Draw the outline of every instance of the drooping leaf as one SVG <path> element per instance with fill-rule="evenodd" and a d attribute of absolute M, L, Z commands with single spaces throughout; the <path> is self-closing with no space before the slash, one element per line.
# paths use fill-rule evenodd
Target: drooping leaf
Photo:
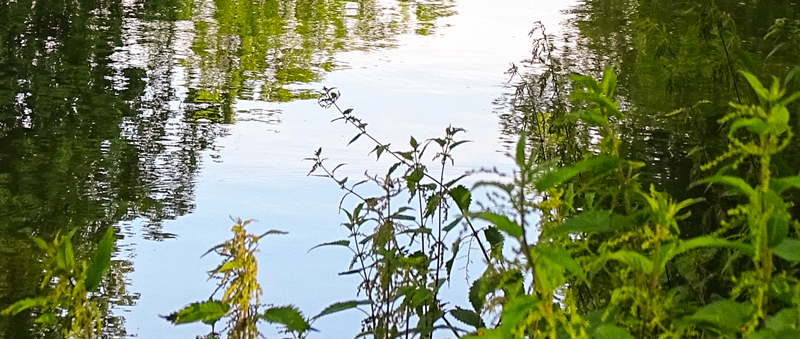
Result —
<path fill-rule="evenodd" d="M 611 231 L 619 227 L 622 222 L 623 216 L 613 214 L 612 210 L 593 210 L 583 212 L 567 219 L 564 223 L 554 228 L 548 230 L 545 236 L 550 237 L 554 237 L 571 234 L 590 233 L 601 233 Z"/>
<path fill-rule="evenodd" d="M 460 307 L 456 307 L 456 309 L 450 311 L 450 314 L 455 318 L 465 324 L 472 326 L 476 328 L 480 328 L 485 327 L 485 325 L 481 317 L 476 312 L 459 308 Z"/>
<path fill-rule="evenodd" d="M 492 223 L 499 229 L 505 232 L 513 237 L 521 237 L 523 233 L 522 227 L 517 224 L 509 219 L 508 217 L 490 212 L 483 212 L 474 216 L 477 218 L 482 219 L 488 221 Z"/>
<path fill-rule="evenodd" d="M 775 193 L 782 194 L 786 190 L 791 188 L 800 189 L 800 176 L 793 176 L 789 177 L 777 178 L 770 180 L 770 187 Z"/>
<path fill-rule="evenodd" d="M 459 236 L 454 242 L 451 248 L 452 256 L 445 264 L 447 279 L 449 279 L 451 275 L 452 268 L 458 254 L 459 249 L 460 247 L 461 239 Z"/>
<path fill-rule="evenodd" d="M 525 152 L 527 140 L 527 133 L 523 131 L 520 135 L 519 139 L 517 143 L 516 148 L 515 161 L 518 167 L 525 168 L 526 166 Z"/>
<path fill-rule="evenodd" d="M 299 311 L 293 306 L 285 306 L 281 307 L 276 307 L 268 309 L 262 314 L 262 318 L 269 323 L 276 323 L 284 325 L 287 331 L 294 332 L 303 333 L 311 328 L 307 321 L 303 317 Z"/>
<path fill-rule="evenodd" d="M 342 311 L 355 308 L 358 306 L 371 304 L 372 302 L 368 300 L 364 300 L 356 301 L 352 301 L 340 302 L 332 304 L 325 308 L 325 309 L 311 319 L 316 319 L 324 316 Z"/>
<path fill-rule="evenodd" d="M 502 259 L 502 252 L 504 240 L 502 234 L 494 227 L 489 227 L 484 230 L 484 235 L 486 239 L 490 246 L 490 254 L 492 258 L 498 259 Z"/>
<path fill-rule="evenodd" d="M 784 259 L 794 263 L 800 262 L 800 242 L 796 239 L 788 238 L 784 238 L 782 242 L 777 246 L 773 248 L 774 254 Z"/>
<path fill-rule="evenodd" d="M 620 250 L 609 255 L 609 259 L 613 259 L 626 264 L 631 267 L 640 271 L 640 272 L 648 274 L 652 272 L 653 268 L 653 264 L 651 260 L 645 257 L 641 254 L 637 252 L 626 250 Z"/>
<path fill-rule="evenodd" d="M 424 218 L 426 218 L 434 213 L 435 213 L 439 206 L 441 201 L 441 195 L 437 194 L 432 194 L 434 195 L 429 196 L 426 202 L 426 207 L 425 209 Z"/>
<path fill-rule="evenodd" d="M 592 335 L 592 339 L 635 339 L 632 335 L 623 329 L 617 326 L 610 324 L 603 324 L 598 326 L 595 330 Z"/>
<path fill-rule="evenodd" d="M 718 183 L 727 185 L 733 188 L 738 192 L 748 197 L 754 197 L 756 193 L 754 189 L 742 179 L 737 177 L 717 175 L 717 176 L 710 177 L 700 181 L 704 183 L 713 184 Z"/>
<path fill-rule="evenodd" d="M 624 161 L 619 157 L 612 155 L 603 154 L 589 157 L 581 161 L 570 167 L 564 167 L 553 171 L 546 174 L 539 180 L 535 184 L 536 190 L 543 191 L 556 186 L 570 179 L 579 174 L 590 171 L 596 175 L 603 174 L 622 165 Z"/>
<path fill-rule="evenodd" d="M 681 241 L 677 247 L 670 251 L 667 251 L 661 254 L 659 260 L 659 265 L 662 266 L 671 259 L 687 251 L 702 247 L 720 247 L 734 249 L 739 251 L 751 257 L 755 255 L 753 247 L 749 245 L 739 242 L 731 241 L 711 236 L 701 236 L 685 241 Z"/>
<path fill-rule="evenodd" d="M 225 272 L 244 267 L 244 263 L 240 261 L 236 260 L 231 260 L 225 262 L 213 271 L 213 272 L 220 273 Z"/>
<path fill-rule="evenodd" d="M 685 321 L 709 326 L 725 332 L 733 332 L 738 331 L 741 327 L 750 317 L 750 308 L 743 304 L 729 300 L 720 300 L 711 303 L 697 310 L 692 314 L 684 318 Z"/>
<path fill-rule="evenodd" d="M 207 324 L 213 324 L 228 313 L 230 306 L 227 304 L 220 301 L 208 300 L 210 301 L 193 303 L 167 316 L 161 316 L 165 319 L 174 324 L 180 324 L 201 321 Z"/>
<path fill-rule="evenodd" d="M 262 234 L 257 237 L 259 240 L 264 237 L 268 235 L 277 234 L 288 234 L 288 232 L 277 230 L 276 230 L 272 229 L 274 230 L 270 230 Z"/>
<path fill-rule="evenodd" d="M 468 212 L 471 201 L 471 197 L 470 193 L 468 189 L 462 185 L 459 185 L 454 188 L 449 189 L 448 193 L 459 208 L 463 213 Z"/>
<path fill-rule="evenodd" d="M 497 285 L 496 272 L 492 270 L 492 266 L 488 266 L 482 276 L 474 281 L 469 289 L 468 298 L 476 313 L 480 313 L 485 302 L 486 295 L 496 289 Z"/>
<path fill-rule="evenodd" d="M 49 299 L 45 298 L 26 298 L 15 303 L 3 310 L 0 314 L 5 315 L 15 315 L 24 310 L 34 307 L 39 307 L 47 305 Z"/>
<path fill-rule="evenodd" d="M 109 227 L 94 252 L 93 259 L 87 268 L 85 284 L 87 291 L 95 291 L 98 287 L 103 277 L 110 266 L 110 261 L 116 239 L 113 227 Z"/>
<path fill-rule="evenodd" d="M 554 265 L 564 269 L 569 272 L 574 276 L 588 283 L 584 272 L 579 263 L 572 258 L 568 251 L 562 248 L 553 248 L 537 246 L 535 248 L 537 256 L 540 261 L 545 261 L 552 265 Z"/>
<path fill-rule="evenodd" d="M 329 242 L 320 244 L 315 246 L 308 250 L 308 252 L 309 252 L 314 249 L 321 247 L 328 246 L 340 246 L 349 247 L 349 243 L 350 244 L 349 240 L 339 240 L 337 241 Z"/>

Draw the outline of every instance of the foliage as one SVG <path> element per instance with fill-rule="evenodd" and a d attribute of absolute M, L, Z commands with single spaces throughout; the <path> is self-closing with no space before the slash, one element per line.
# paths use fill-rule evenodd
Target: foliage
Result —
<path fill-rule="evenodd" d="M 245 338 L 252 339 L 258 336 L 257 322 L 262 319 L 272 322 L 271 318 L 267 316 L 274 309 L 268 309 L 265 314 L 260 314 L 260 296 L 262 292 L 260 285 L 257 280 L 258 264 L 256 256 L 259 241 L 267 235 L 286 233 L 275 230 L 271 230 L 260 235 L 248 233 L 245 228 L 253 221 L 237 219 L 232 227 L 233 238 L 208 250 L 203 256 L 209 253 L 214 252 L 223 257 L 223 262 L 216 268 L 209 272 L 210 278 L 219 280 L 217 288 L 207 301 L 193 303 L 163 318 L 174 324 L 190 323 L 199 321 L 212 326 L 212 331 L 208 336 L 213 337 L 218 335 L 214 329 L 214 325 L 222 318 L 228 318 L 226 326 L 222 331 L 227 331 L 228 338 Z M 220 299 L 213 299 L 219 290 L 223 291 Z"/>
<path fill-rule="evenodd" d="M 47 325 L 56 325 L 60 327 L 65 338 L 98 338 L 102 327 L 100 307 L 93 297 L 109 267 L 115 240 L 114 228 L 109 228 L 95 250 L 91 260 L 85 261 L 76 259 L 72 241 L 75 231 L 57 235 L 53 242 L 49 243 L 40 238 L 34 238 L 35 242 L 45 254 L 45 276 L 40 286 L 41 289 L 50 290 L 46 296 L 21 300 L 4 309 L 0 314 L 5 315 L 14 315 L 35 307 L 39 315 L 35 322 Z"/>
<path fill-rule="evenodd" d="M 346 210 L 349 238 L 320 245 L 348 247 L 355 255 L 346 274 L 359 274 L 363 280 L 359 287 L 372 311 L 364 321 L 365 333 L 379 339 L 406 336 L 432 337 L 434 330 L 444 329 L 466 338 L 733 338 L 777 338 L 796 335 L 797 315 L 800 287 L 791 267 L 800 260 L 799 223 L 790 216 L 783 194 L 800 186 L 798 176 L 775 177 L 769 160 L 786 147 L 792 138 L 788 106 L 800 93 L 787 95 L 777 78 L 768 89 L 753 75 L 742 73 L 759 100 L 751 104 L 731 103 L 731 112 L 718 122 L 728 125 L 729 150 L 704 168 L 721 167 L 721 171 L 695 184 L 724 184 L 742 198 L 741 203 L 728 211 L 730 218 L 709 234 L 686 238 L 681 225 L 691 214 L 688 207 L 705 201 L 701 198 L 678 200 L 650 185 L 649 191 L 642 190 L 637 172 L 644 164 L 622 158 L 623 143 L 615 126 L 625 118 L 615 98 L 616 74 L 607 67 L 600 82 L 588 76 L 573 75 L 571 119 L 597 129 L 596 150 L 570 166 L 553 168 L 534 155 L 526 133 L 522 133 L 514 157 L 517 167 L 511 182 L 478 182 L 471 191 L 456 183 L 464 176 L 445 182 L 444 170 L 433 172 L 419 159 L 430 144 L 442 147 L 435 157 L 450 161 L 452 145 L 461 144 L 452 137 L 461 130 L 448 127 L 445 138 L 419 143 L 412 136 L 409 151 L 395 151 L 366 132 L 366 124 L 352 114 L 352 109 L 341 110 L 337 103 L 340 93 L 326 88 L 319 102 L 325 107 L 335 107 L 359 132 L 352 142 L 365 135 L 375 143 L 376 156 L 387 154 L 397 160 L 384 177 L 372 176 L 351 186 L 327 167 L 319 149 L 315 155 L 311 173 L 335 180 L 347 194 L 360 200 L 352 211 Z M 445 237 L 461 222 L 468 239 L 479 245 L 487 267 L 467 292 L 473 309 L 447 308 L 448 303 L 440 299 L 441 281 L 451 278 L 451 269 L 463 240 L 458 237 L 450 248 L 443 246 Z M 731 288 L 710 302 L 692 293 L 691 270 L 682 262 L 701 253 L 727 253 L 728 262 L 721 278 L 729 281 Z M 472 197 L 481 190 L 498 191 L 497 208 L 470 210 Z M 760 171 L 754 186 L 729 171 L 746 161 L 755 161 Z M 366 183 L 377 184 L 385 193 L 379 197 L 364 197 L 355 189 Z M 454 325 L 449 318 L 474 327 L 467 332 Z M 451 255 L 443 271 L 438 262 L 446 251 Z M 448 216 L 448 208 L 459 208 L 457 217 Z M 406 206 L 394 201 L 406 199 L 418 205 Z M 475 226 L 478 219 L 489 223 L 481 229 Z M 513 252 L 502 251 L 506 243 L 513 244 Z M 529 221 L 531 215 L 540 215 L 537 222 Z M 423 285 L 418 281 L 434 281 L 440 283 Z"/>

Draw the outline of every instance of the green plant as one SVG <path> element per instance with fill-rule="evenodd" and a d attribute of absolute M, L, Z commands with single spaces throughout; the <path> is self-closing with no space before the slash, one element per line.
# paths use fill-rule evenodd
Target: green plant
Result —
<path fill-rule="evenodd" d="M 49 325 L 59 325 L 65 338 L 94 338 L 99 336 L 102 329 L 100 306 L 93 298 L 93 294 L 97 291 L 106 272 L 110 266 L 110 260 L 114 247 L 115 237 L 113 228 L 109 228 L 94 251 L 91 260 L 77 260 L 73 249 L 72 238 L 76 231 L 57 235 L 51 244 L 40 238 L 34 238 L 37 245 L 45 252 L 44 265 L 45 276 L 39 288 L 50 291 L 47 296 L 20 300 L 2 311 L 1 315 L 13 315 L 32 308 L 38 309 L 37 323 Z"/>
<path fill-rule="evenodd" d="M 163 318 L 174 324 L 192 323 L 200 321 L 212 326 L 212 330 L 208 337 L 218 337 L 213 326 L 221 319 L 227 317 L 228 321 L 224 331 L 227 331 L 228 338 L 245 338 L 252 339 L 258 336 L 257 322 L 261 319 L 273 320 L 268 316 L 270 309 L 264 315 L 259 314 L 261 287 L 257 280 L 258 264 L 256 255 L 259 242 L 263 237 L 272 234 L 285 234 L 285 232 L 271 230 L 259 235 L 250 234 L 246 230 L 246 226 L 252 221 L 237 219 L 231 230 L 233 234 L 232 239 L 211 248 L 203 256 L 209 253 L 214 252 L 223 257 L 222 263 L 210 272 L 210 278 L 219 279 L 218 287 L 212 294 L 208 301 L 193 303 Z M 219 290 L 223 292 L 220 299 L 213 299 Z"/>

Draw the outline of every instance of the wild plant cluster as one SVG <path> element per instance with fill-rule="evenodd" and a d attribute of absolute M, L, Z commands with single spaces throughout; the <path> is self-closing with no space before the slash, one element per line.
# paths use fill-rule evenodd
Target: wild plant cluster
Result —
<path fill-rule="evenodd" d="M 690 214 L 686 208 L 704 199 L 675 200 L 665 192 L 643 187 L 636 171 L 645 164 L 621 158 L 622 141 L 615 126 L 625 118 L 615 98 L 616 74 L 608 67 L 599 81 L 587 76 L 574 75 L 570 98 L 574 122 L 596 132 L 599 138 L 587 155 L 570 166 L 552 166 L 533 158 L 527 132 L 522 131 L 514 157 L 517 168 L 511 181 L 477 182 L 471 189 L 457 183 L 464 178 L 446 179 L 444 167 L 452 163 L 451 149 L 465 142 L 456 138 L 461 129 L 448 127 L 444 137 L 419 142 L 412 137 L 407 151 L 395 151 L 369 134 L 363 121 L 338 106 L 339 91 L 326 88 L 319 104 L 334 108 L 359 131 L 350 143 L 365 135 L 375 143 L 375 156 L 392 156 L 396 161 L 383 176 L 371 176 L 355 185 L 336 175 L 337 166 L 330 169 L 318 149 L 311 173 L 334 180 L 346 193 L 360 200 L 352 209 L 344 209 L 348 238 L 320 245 L 347 247 L 354 255 L 345 273 L 360 276 L 359 294 L 364 297 L 338 309 L 364 308 L 363 334 L 379 338 L 431 338 L 435 335 L 473 338 L 800 338 L 800 287 L 796 265 L 800 260 L 800 223 L 789 214 L 790 203 L 783 198 L 789 190 L 800 188 L 800 176 L 776 177 L 770 160 L 791 143 L 788 104 L 800 97 L 800 93 L 786 94 L 777 78 L 768 89 L 752 74 L 743 74 L 759 100 L 751 104 L 730 103 L 731 112 L 718 122 L 727 126 L 729 150 L 703 167 L 707 170 L 717 169 L 717 173 L 694 184 L 722 188 L 739 203 L 728 211 L 728 218 L 711 233 L 691 238 L 681 235 L 682 224 Z M 452 276 L 455 262 L 465 249 L 478 249 L 487 267 L 466 292 L 472 309 L 453 307 L 439 292 Z M 684 259 L 700 254 L 711 255 L 724 261 L 722 276 L 730 288 L 708 301 L 691 288 Z M 492 190 L 505 207 L 488 208 L 471 203 L 478 190 Z M 736 175 L 736 167 L 743 162 L 753 162 L 760 171 L 752 183 Z M 363 197 L 357 189 L 366 183 L 378 186 L 384 194 Z M 434 164 L 426 164 L 426 152 L 434 152 Z"/>

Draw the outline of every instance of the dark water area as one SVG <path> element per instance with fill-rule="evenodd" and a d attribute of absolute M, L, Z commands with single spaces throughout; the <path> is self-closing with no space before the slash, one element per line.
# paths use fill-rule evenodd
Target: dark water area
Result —
<path fill-rule="evenodd" d="M 211 164 L 236 163 L 237 138 L 269 132 L 299 139 L 317 133 L 293 128 L 331 119 L 291 113 L 292 108 L 313 113 L 322 81 L 356 73 L 351 88 L 374 89 L 390 83 L 397 90 L 354 94 L 355 100 L 390 106 L 421 99 L 403 86 L 420 90 L 449 82 L 425 74 L 439 72 L 458 84 L 450 89 L 481 100 L 479 104 L 464 99 L 461 105 L 487 107 L 468 117 L 445 89 L 431 89 L 429 95 L 444 98 L 419 105 L 442 110 L 454 109 L 454 115 L 376 116 L 375 124 L 402 121 L 407 129 L 426 129 L 426 122 L 460 118 L 476 126 L 473 139 L 486 138 L 482 157 L 469 158 L 467 164 L 490 166 L 523 129 L 540 131 L 530 147 L 542 158 L 570 164 L 593 147 L 592 130 L 568 131 L 561 130 L 556 112 L 569 109 L 570 72 L 598 75 L 607 64 L 618 72 L 618 97 L 627 118 L 618 126 L 626 155 L 643 163 L 642 180 L 681 199 L 705 195 L 711 203 L 694 207 L 692 228 L 684 231 L 689 236 L 705 233 L 727 202 L 701 187 L 687 190 L 690 184 L 709 174 L 698 168 L 725 151 L 725 132 L 716 121 L 728 111 L 728 103 L 755 100 L 739 71 L 750 71 L 766 82 L 772 76 L 782 78 L 800 63 L 800 9 L 793 1 L 719 2 L 593 0 L 562 4 L 555 18 L 539 18 L 527 3 L 523 20 L 528 27 L 511 33 L 525 42 L 515 49 L 527 51 L 529 59 L 511 52 L 472 51 L 471 60 L 491 60 L 505 69 L 510 61 L 520 68 L 508 82 L 509 74 L 444 60 L 448 70 L 433 62 L 425 69 L 369 68 L 359 76 L 360 66 L 436 57 L 416 51 L 397 61 L 384 54 L 416 44 L 452 43 L 444 39 L 466 22 L 514 16 L 512 5 L 496 6 L 508 12 L 475 14 L 458 0 L 408 1 L 271 0 L 255 1 L 18 0 L 0 2 L 0 310 L 24 297 L 36 297 L 42 277 L 41 253 L 30 238 L 50 238 L 76 228 L 76 256 L 86 256 L 110 226 L 121 229 L 118 254 L 97 298 L 103 302 L 105 336 L 116 338 L 137 335 L 139 330 L 126 328 L 126 316 L 139 324 L 164 320 L 129 315 L 148 293 L 145 287 L 131 289 L 131 277 L 145 254 L 141 248 L 190 236 L 188 229 L 163 225 L 197 213 L 199 203 L 220 196 L 214 189 L 199 190 L 197 186 L 224 180 L 238 188 L 263 179 L 264 173 L 235 177 L 249 169 L 212 169 Z M 0 338 L 59 338 L 59 333 L 36 323 L 31 313 L 0 318 Z M 316 191 L 316 187 L 269 186 L 269 191 L 241 191 L 242 200 L 218 203 L 229 210 L 255 200 L 254 195 L 281 195 L 285 191 Z M 785 176 L 800 173 L 800 149 L 796 140 L 775 163 Z M 290 159 L 281 155 L 286 149 L 272 140 L 275 153 L 262 152 L 304 179 L 304 170 L 293 170 L 306 153 Z M 338 132 L 321 140 L 345 143 L 353 136 Z M 796 102 L 789 122 L 796 132 L 800 129 Z M 230 177 L 202 176 L 205 166 L 213 173 L 235 173 Z M 492 25 L 485 25 L 485 36 L 472 39 L 493 40 Z M 497 76 L 477 85 L 482 71 Z M 800 81 L 789 82 L 789 90 L 800 90 Z M 174 309 L 183 304 L 168 304 L 158 311 Z M 470 87 L 480 88 L 480 96 L 467 92 Z M 398 131 L 402 140 L 415 131 Z M 548 40 L 538 40 L 544 27 Z M 209 267 L 196 268 L 201 277 Z M 238 156 L 255 161 L 247 152 Z M 187 255 L 194 261 L 202 252 Z M 533 22 L 549 19 L 543 27 Z"/>

